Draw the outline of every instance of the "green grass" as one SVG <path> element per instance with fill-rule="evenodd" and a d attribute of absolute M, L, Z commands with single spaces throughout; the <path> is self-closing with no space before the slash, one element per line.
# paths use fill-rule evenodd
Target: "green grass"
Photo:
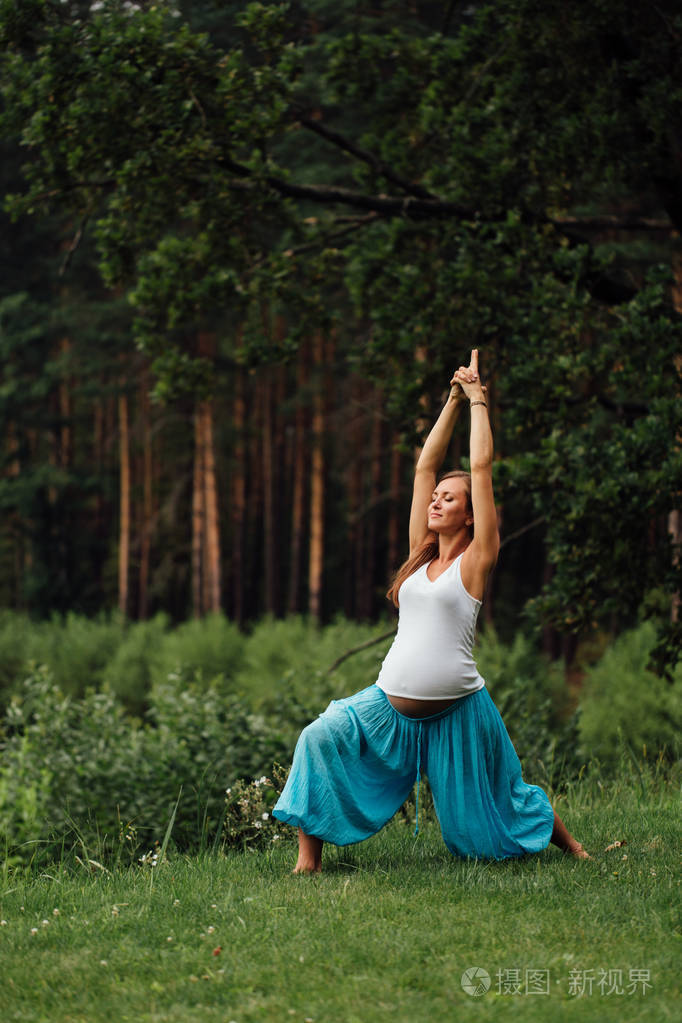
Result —
<path fill-rule="evenodd" d="M 595 856 L 590 862 L 572 860 L 551 847 L 538 856 L 498 863 L 458 861 L 447 853 L 434 822 L 424 821 L 415 840 L 411 827 L 397 820 L 372 840 L 346 849 L 325 848 L 323 876 L 292 877 L 295 844 L 282 841 L 264 853 L 172 858 L 160 867 L 91 874 L 64 864 L 38 877 L 6 874 L 0 893 L 0 1020 L 55 1023 L 108 1023 L 301 1021 L 357 1023 L 505 1019 L 517 1014 L 522 1021 L 575 1020 L 665 1021 L 679 1019 L 681 930 L 679 876 L 680 842 L 679 787 L 647 776 L 635 785 L 579 783 L 557 805 L 568 826 Z M 647 992 L 600 994 L 599 971 L 621 971 L 626 990 L 632 970 L 649 970 Z M 482 966 L 491 977 L 491 988 L 479 998 L 466 994 L 460 983 L 464 970 Z M 549 971 L 549 995 L 525 993 L 526 970 Z M 590 970 L 594 976 L 593 994 L 571 995 L 570 980 Z M 502 993 L 501 985 L 513 980 L 518 970 L 521 994 Z M 616 839 L 628 844 L 605 852 Z"/>

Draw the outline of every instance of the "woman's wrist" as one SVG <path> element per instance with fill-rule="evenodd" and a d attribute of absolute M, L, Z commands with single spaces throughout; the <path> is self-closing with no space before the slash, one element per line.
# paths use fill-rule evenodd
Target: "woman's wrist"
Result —
<path fill-rule="evenodd" d="M 471 407 L 475 403 L 484 403 L 487 407 L 487 395 L 482 386 L 469 391 L 466 395 L 466 397 Z"/>

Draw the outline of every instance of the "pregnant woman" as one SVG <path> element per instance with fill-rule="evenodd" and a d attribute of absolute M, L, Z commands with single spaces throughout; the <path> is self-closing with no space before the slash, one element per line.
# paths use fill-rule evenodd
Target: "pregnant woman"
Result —
<path fill-rule="evenodd" d="M 397 573 L 389 594 L 399 609 L 398 631 L 375 684 L 346 699 L 336 701 L 300 734 L 287 783 L 273 812 L 275 817 L 299 829 L 299 853 L 295 873 L 320 872 L 324 841 L 343 846 L 363 840 L 380 830 L 402 805 L 423 771 L 428 777 L 444 841 L 451 852 L 460 857 L 503 859 L 541 851 L 551 842 L 578 858 L 590 858 L 553 810 L 543 789 L 523 782 L 520 762 L 501 718 L 478 671 L 472 653 L 476 622 L 487 580 L 498 556 L 499 538 L 492 483 L 493 446 L 485 392 L 478 374 L 478 352 L 473 350 L 469 367 L 460 367 L 453 376 L 448 400 L 426 441 L 416 466 L 409 530 L 409 557 Z M 462 403 L 470 406 L 470 473 L 456 471 L 437 478 Z"/>

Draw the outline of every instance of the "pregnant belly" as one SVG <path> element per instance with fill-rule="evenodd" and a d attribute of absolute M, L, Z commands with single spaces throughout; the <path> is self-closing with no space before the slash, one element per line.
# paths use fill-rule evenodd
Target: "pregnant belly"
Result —
<path fill-rule="evenodd" d="M 431 716 L 442 712 L 454 703 L 456 699 L 428 700 L 421 700 L 408 698 L 398 697 L 386 694 L 389 701 L 394 708 L 400 713 L 409 717 L 419 718 Z"/>

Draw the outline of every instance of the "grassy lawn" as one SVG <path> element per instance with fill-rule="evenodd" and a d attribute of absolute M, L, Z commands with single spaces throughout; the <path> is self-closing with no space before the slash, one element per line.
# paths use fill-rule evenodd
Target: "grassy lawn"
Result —
<path fill-rule="evenodd" d="M 680 840 L 679 787 L 670 783 L 640 787 L 623 785 L 576 787 L 557 806 L 568 825 L 594 855 L 592 862 L 573 861 L 552 847 L 536 857 L 498 863 L 456 861 L 446 852 L 434 822 L 424 821 L 415 840 L 410 827 L 396 820 L 377 837 L 357 847 L 325 850 L 325 873 L 319 877 L 292 877 L 294 845 L 281 841 L 268 852 L 196 858 L 172 856 L 166 864 L 95 876 L 63 866 L 37 877 L 4 876 L 0 905 L 0 1020 L 55 1023 L 256 1021 L 419 1021 L 508 1019 L 513 1013 L 523 1020 L 678 1020 L 680 1000 Z M 472 967 L 488 972 L 491 987 L 479 996 L 463 989 L 463 973 Z M 628 844 L 605 851 L 617 839 Z"/>

